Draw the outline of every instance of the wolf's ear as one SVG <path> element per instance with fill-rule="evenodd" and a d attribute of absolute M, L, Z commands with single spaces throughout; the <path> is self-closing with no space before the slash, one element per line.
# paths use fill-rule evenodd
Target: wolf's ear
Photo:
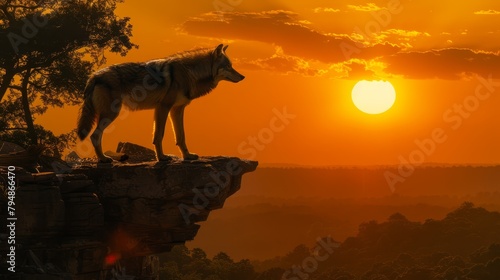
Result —
<path fill-rule="evenodd" d="M 223 51 L 225 52 L 228 47 L 228 45 L 227 45 L 223 47 Z"/>
<path fill-rule="evenodd" d="M 217 46 L 214 52 L 215 52 L 216 56 L 220 56 L 222 54 L 223 44 L 221 44 Z"/>

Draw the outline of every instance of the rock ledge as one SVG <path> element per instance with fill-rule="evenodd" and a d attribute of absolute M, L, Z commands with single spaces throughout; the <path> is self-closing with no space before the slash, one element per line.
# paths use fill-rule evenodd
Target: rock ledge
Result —
<path fill-rule="evenodd" d="M 64 174 L 46 173 L 31 173 L 17 167 L 16 215 L 18 219 L 16 226 L 16 260 L 19 279 L 52 279 L 49 275 L 74 279 L 110 279 L 122 275 L 120 270 L 126 268 L 127 275 L 132 275 L 139 279 L 156 279 L 158 269 L 156 254 L 169 251 L 173 246 L 194 239 L 200 226 L 196 223 L 207 220 L 210 211 L 221 208 L 227 198 L 239 190 L 243 174 L 254 171 L 259 163 L 234 157 L 203 157 L 195 161 L 183 161 L 177 158 L 170 162 L 146 162 L 130 164 L 122 163 L 81 165 Z M 7 199 L 0 195 L 0 219 L 6 220 Z M 0 187 L 5 188 L 7 167 L 0 167 Z M 0 249 L 1 269 L 6 269 L 6 249 L 4 245 Z M 4 227 L 0 232 L 0 242 L 5 244 L 8 233 Z"/>

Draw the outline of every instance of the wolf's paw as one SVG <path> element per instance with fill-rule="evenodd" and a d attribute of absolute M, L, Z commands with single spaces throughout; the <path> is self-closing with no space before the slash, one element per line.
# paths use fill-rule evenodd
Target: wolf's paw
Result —
<path fill-rule="evenodd" d="M 103 158 L 102 156 L 99 160 L 99 163 L 112 163 L 113 161 L 113 159 L 111 157 L 105 156 Z"/>
<path fill-rule="evenodd" d="M 196 154 L 192 153 L 189 153 L 183 156 L 184 161 L 185 160 L 196 160 L 200 157 Z"/>
<path fill-rule="evenodd" d="M 172 161 L 173 159 L 173 157 L 166 155 L 157 155 L 158 162 L 159 161 Z"/>

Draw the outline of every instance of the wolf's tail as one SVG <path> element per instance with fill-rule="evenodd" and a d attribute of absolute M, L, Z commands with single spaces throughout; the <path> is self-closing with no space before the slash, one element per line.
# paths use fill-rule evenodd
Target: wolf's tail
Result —
<path fill-rule="evenodd" d="M 77 134 L 80 140 L 84 140 L 89 134 L 95 122 L 96 114 L 94 106 L 93 107 L 92 97 L 96 82 L 94 77 L 91 77 L 87 83 L 86 87 L 84 91 L 84 102 L 79 115 L 77 126 Z"/>

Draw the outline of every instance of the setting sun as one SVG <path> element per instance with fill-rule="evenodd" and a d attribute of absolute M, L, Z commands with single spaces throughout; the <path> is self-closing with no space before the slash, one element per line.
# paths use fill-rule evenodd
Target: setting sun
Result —
<path fill-rule="evenodd" d="M 396 97 L 396 93 L 394 88 L 390 82 L 386 81 L 370 81 L 362 80 L 357 83 L 352 90 L 352 98 L 353 102 L 358 109 L 363 112 L 369 114 L 379 114 L 385 112 L 390 109 L 393 105 L 395 101 Z"/>

